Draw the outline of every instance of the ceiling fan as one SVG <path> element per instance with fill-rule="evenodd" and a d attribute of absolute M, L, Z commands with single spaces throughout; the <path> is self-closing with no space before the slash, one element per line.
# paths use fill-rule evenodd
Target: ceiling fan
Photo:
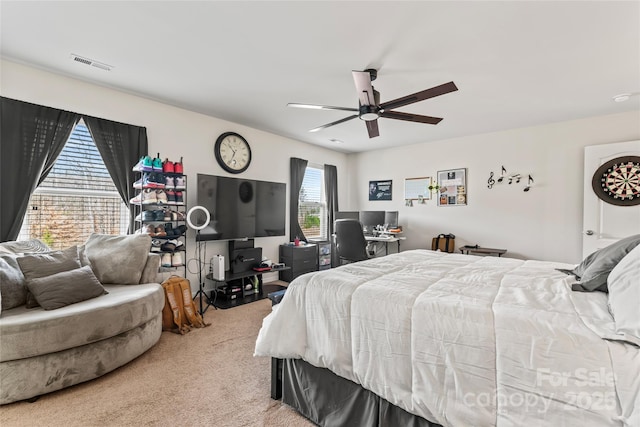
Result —
<path fill-rule="evenodd" d="M 287 103 L 289 107 L 357 112 L 358 113 L 310 130 L 309 132 L 314 132 L 357 118 L 365 121 L 370 139 L 379 136 L 377 118 L 386 118 L 437 125 L 443 118 L 405 113 L 391 110 L 458 90 L 454 82 L 447 83 L 390 101 L 380 103 L 380 93 L 373 88 L 372 83 L 377 77 L 377 70 L 372 69 L 352 72 L 359 99 L 359 108 L 340 107 L 297 103 Z"/>

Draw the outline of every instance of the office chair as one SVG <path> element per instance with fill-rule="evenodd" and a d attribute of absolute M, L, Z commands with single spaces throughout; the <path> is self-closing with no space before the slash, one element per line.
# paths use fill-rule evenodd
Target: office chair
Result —
<path fill-rule="evenodd" d="M 345 261 L 348 262 L 356 262 L 365 260 L 369 258 L 367 254 L 367 243 L 363 232 L 362 225 L 358 220 L 352 219 L 340 219 L 335 221 L 335 240 L 336 250 L 338 257 L 338 263 L 341 264 Z"/>

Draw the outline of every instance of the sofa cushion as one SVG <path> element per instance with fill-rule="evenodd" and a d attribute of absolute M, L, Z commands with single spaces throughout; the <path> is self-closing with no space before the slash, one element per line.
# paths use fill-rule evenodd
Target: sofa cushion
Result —
<path fill-rule="evenodd" d="M 1 302 L 0 307 L 2 311 L 26 304 L 27 290 L 24 283 L 25 281 L 24 276 L 17 261 L 19 255 L 10 253 L 0 253 L 0 294 Z"/>
<path fill-rule="evenodd" d="M 159 314 L 164 306 L 164 292 L 160 284 L 144 284 L 135 286 L 105 285 L 108 294 L 57 309 L 47 311 L 42 308 L 28 309 L 24 306 L 17 307 L 2 314 L 0 321 L 0 334 L 2 341 L 0 348 L 0 362 L 21 359 L 55 352 L 99 341 L 122 333 L 145 323 Z"/>
<path fill-rule="evenodd" d="M 139 284 L 148 256 L 151 244 L 151 237 L 145 234 L 129 235 L 107 235 L 94 233 L 88 239 L 85 245 L 87 255 L 96 276 L 102 284 L 113 284 L 132 285 Z"/>
<path fill-rule="evenodd" d="M 105 290 L 93 273 L 89 265 L 83 267 L 68 271 L 61 272 L 47 276 L 29 280 L 27 284 L 28 289 L 33 295 L 40 306 L 47 310 L 51 310 L 99 296 L 105 293 Z"/>

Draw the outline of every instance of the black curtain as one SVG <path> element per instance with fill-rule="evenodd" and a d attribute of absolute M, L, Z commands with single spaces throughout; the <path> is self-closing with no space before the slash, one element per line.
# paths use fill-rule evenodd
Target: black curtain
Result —
<path fill-rule="evenodd" d="M 308 161 L 301 159 L 292 157 L 290 160 L 290 181 L 291 185 L 290 198 L 290 241 L 293 241 L 296 237 L 306 242 L 306 238 L 300 226 L 298 219 L 298 215 L 299 211 L 298 207 L 299 199 L 299 195 L 302 185 Z"/>
<path fill-rule="evenodd" d="M 337 174 L 337 170 L 336 166 L 324 164 L 325 191 L 326 195 L 328 216 L 327 233 L 329 241 L 334 232 L 334 228 L 335 214 L 338 210 L 338 197 Z"/>
<path fill-rule="evenodd" d="M 141 157 L 147 154 L 148 144 L 146 128 L 107 120 L 93 117 L 83 116 L 85 122 L 101 155 L 107 169 L 122 199 L 129 209 L 130 213 L 129 233 L 133 233 L 135 229 L 134 213 L 129 200 L 136 195 L 133 187 L 136 177 L 132 169 Z"/>
<path fill-rule="evenodd" d="M 32 192 L 46 177 L 67 141 L 75 125 L 79 119 L 79 115 L 75 113 L 29 103 L 0 96 L 0 241 L 15 240 L 18 236 Z"/>

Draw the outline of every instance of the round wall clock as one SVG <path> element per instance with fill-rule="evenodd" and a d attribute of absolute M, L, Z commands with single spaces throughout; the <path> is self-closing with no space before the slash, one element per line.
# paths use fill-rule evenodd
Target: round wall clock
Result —
<path fill-rule="evenodd" d="M 592 178 L 592 187 L 596 195 L 602 200 L 610 204 L 622 206 L 631 206 L 640 204 L 640 156 L 623 156 L 611 160 L 605 163 L 597 169 Z"/>
<path fill-rule="evenodd" d="M 226 132 L 219 136 L 216 141 L 214 148 L 215 157 L 221 167 L 228 172 L 237 174 L 245 171 L 249 166 L 251 162 L 251 150 L 249 144 L 243 137 L 236 133 L 232 132 Z"/>

